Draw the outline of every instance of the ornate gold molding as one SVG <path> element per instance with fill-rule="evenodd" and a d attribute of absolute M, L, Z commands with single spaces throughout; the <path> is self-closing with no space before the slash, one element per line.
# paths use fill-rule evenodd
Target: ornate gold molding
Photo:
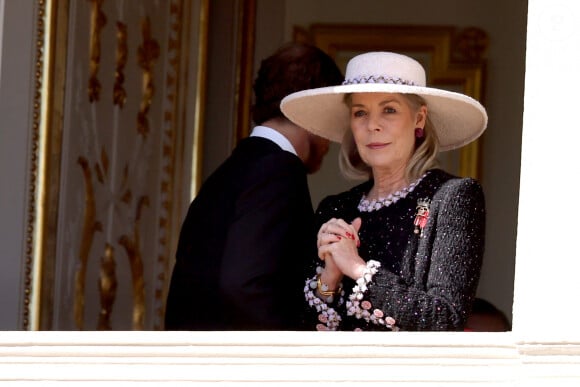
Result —
<path fill-rule="evenodd" d="M 116 273 L 116 263 L 114 253 L 114 247 L 107 243 L 105 247 L 105 251 L 101 261 L 100 269 L 99 290 L 101 307 L 99 315 L 97 328 L 100 330 L 111 330 L 112 328 L 111 318 L 113 305 L 116 297 L 116 292 L 118 284 Z"/>
<path fill-rule="evenodd" d="M 155 61 L 159 58 L 160 52 L 160 48 L 158 42 L 152 38 L 151 31 L 150 17 L 145 17 L 142 22 L 142 44 L 138 49 L 138 61 L 139 65 L 142 69 L 142 94 L 140 107 L 137 119 L 137 125 L 138 133 L 144 137 L 146 137 L 150 130 L 149 126 L 148 115 L 155 90 L 153 79 L 153 66 Z"/>
<path fill-rule="evenodd" d="M 190 182 L 190 196 L 194 197 L 197 193 L 201 185 L 202 181 L 203 137 L 203 124 L 205 121 L 205 108 L 206 98 L 207 76 L 206 70 L 207 68 L 209 21 L 209 14 L 210 0 L 199 0 L 199 9 L 195 14 L 198 15 L 198 21 L 196 33 L 197 38 L 194 45 L 189 45 L 189 38 L 183 45 L 183 51 L 185 54 L 184 63 L 188 63 L 192 62 L 196 64 L 196 69 L 193 86 L 195 91 L 192 98 L 195 102 L 194 109 L 194 116 L 192 124 L 193 130 L 192 160 Z M 191 33 L 190 29 L 191 21 L 189 21 L 187 26 L 185 36 L 189 37 Z M 183 12 L 184 20 L 188 20 L 186 15 L 191 15 L 191 10 Z M 185 113 L 181 119 L 182 124 L 188 122 Z M 189 52 L 195 52 L 196 56 L 190 56 Z M 183 4 L 189 4 L 188 8 L 191 8 L 191 2 L 182 3 Z"/>
<path fill-rule="evenodd" d="M 177 81 L 180 76 L 183 57 L 184 44 L 183 33 L 188 30 L 185 25 L 185 9 L 183 0 L 171 0 L 170 7 L 170 28 L 168 36 L 167 63 L 168 70 L 165 79 L 164 111 L 162 124 L 163 128 L 163 142 L 162 163 L 163 171 L 160 192 L 162 202 L 159 223 L 159 240 L 160 252 L 157 258 L 158 275 L 155 282 L 154 329 L 158 330 L 162 329 L 165 306 L 165 290 L 170 277 L 168 273 L 170 268 L 171 240 L 170 236 L 172 224 L 172 209 L 174 208 L 175 186 L 174 176 L 177 169 L 175 164 L 176 148 L 179 129 L 178 124 L 179 105 L 181 90 Z"/>
<path fill-rule="evenodd" d="M 183 157 L 187 140 L 201 152 L 199 141 L 203 110 L 208 1 L 172 0 L 166 4 L 151 2 L 150 6 L 168 13 L 154 30 L 148 19 L 141 24 L 142 37 L 138 61 L 127 57 L 136 53 L 126 46 L 137 47 L 138 42 L 128 36 L 133 29 L 121 22 L 114 24 L 116 35 L 110 35 L 107 26 L 101 31 L 86 20 L 106 20 L 109 7 L 102 6 L 103 0 L 87 2 L 73 15 L 68 0 L 38 0 L 35 106 L 31 144 L 29 209 L 22 317 L 23 329 L 110 329 L 125 324 L 124 309 L 118 313 L 117 306 L 132 303 L 131 329 L 162 329 L 165 295 L 168 284 L 170 265 L 180 218 L 173 213 L 181 208 L 182 188 L 187 190 L 188 176 L 184 176 Z M 120 154 L 109 134 L 116 131 L 115 122 L 133 122 L 138 112 L 146 126 L 135 125 L 132 131 L 123 130 L 125 139 L 136 144 L 133 155 Z M 111 100 L 95 97 L 91 100 L 74 98 L 86 92 L 86 78 L 100 69 L 104 89 L 111 90 Z M 156 154 L 154 185 L 141 190 L 138 183 L 146 170 L 134 167 L 149 148 Z M 83 23 L 85 36 L 92 34 L 93 47 L 70 46 L 68 36 L 69 17 L 76 23 Z M 93 50 L 97 41 L 101 45 L 101 32 L 103 37 L 115 36 L 116 51 L 114 62 L 101 60 L 100 53 L 111 55 L 109 51 Z M 83 76 L 80 80 L 66 71 L 72 55 L 81 55 Z M 141 85 L 124 81 L 128 65 L 137 62 L 141 71 Z M 154 31 L 164 31 L 163 51 L 152 35 Z M 60 178 L 61 164 L 66 154 L 69 160 L 77 155 L 77 164 L 62 164 L 63 182 Z M 75 123 L 63 134 L 63 125 L 67 116 Z M 155 83 L 162 84 L 160 96 L 155 95 Z M 188 93 L 187 80 L 194 82 L 192 93 Z M 165 63 L 157 69 L 153 64 L 158 58 Z M 140 23 L 137 17 L 132 17 L 130 26 Z M 127 286 L 131 289 L 130 298 L 125 298 Z M 186 108 L 194 98 L 194 110 Z M 135 90 L 124 94 L 129 85 Z M 112 126 L 102 119 L 113 119 Z M 65 90 L 74 93 L 65 98 Z M 133 108 L 120 110 L 123 104 Z M 127 3 L 131 9 L 140 5 Z M 190 59 L 195 62 L 191 73 Z M 63 152 L 64 142 L 70 147 Z M 60 188 L 68 180 L 67 188 Z M 199 31 L 191 30 L 193 24 Z"/>
<path fill-rule="evenodd" d="M 101 55 L 101 34 L 102 30 L 106 24 L 107 20 L 106 16 L 102 10 L 102 7 L 104 0 L 87 0 L 91 2 L 91 17 L 90 50 L 90 75 L 88 85 L 88 89 L 89 101 L 92 102 L 98 101 L 100 97 L 101 87 L 101 83 L 98 77 Z"/>
<path fill-rule="evenodd" d="M 115 74 L 115 80 L 113 88 L 113 103 L 121 108 L 123 107 L 126 101 L 127 95 L 124 85 L 125 78 L 124 71 L 127 61 L 128 52 L 127 35 L 127 25 L 121 22 L 117 22 L 117 31 L 116 35 L 117 39 L 116 65 Z"/>
<path fill-rule="evenodd" d="M 42 175 L 41 166 L 42 149 L 41 140 L 42 130 L 41 130 L 43 99 L 47 97 L 43 93 L 43 85 L 46 81 L 45 67 L 47 59 L 45 55 L 46 35 L 46 30 L 49 26 L 50 4 L 45 0 L 38 0 L 36 4 L 37 10 L 37 20 L 34 85 L 35 89 L 34 94 L 32 128 L 32 138 L 29 173 L 27 214 L 26 223 L 26 243 L 24 263 L 24 295 L 23 299 L 22 328 L 26 330 L 37 327 L 37 312 L 33 306 L 37 304 L 34 299 L 34 292 L 40 284 L 35 282 L 35 271 L 39 270 L 37 258 L 40 253 L 38 243 L 38 238 L 43 229 L 39 224 L 39 208 L 41 204 L 40 194 L 42 190 L 40 179 Z"/>
<path fill-rule="evenodd" d="M 146 307 L 144 275 L 144 269 L 142 252 L 140 246 L 141 239 L 140 224 L 143 207 L 150 205 L 149 200 L 147 196 L 142 196 L 137 204 L 135 220 L 133 227 L 133 235 L 131 236 L 125 234 L 120 237 L 118 242 L 125 249 L 130 265 L 133 300 L 133 305 L 132 326 L 133 330 L 143 330 L 145 326 L 145 311 Z"/>
<path fill-rule="evenodd" d="M 54 231 L 56 214 L 55 208 L 51 206 L 56 196 L 51 183 L 59 178 L 59 158 L 54 155 L 60 153 L 61 125 L 61 103 L 63 96 L 63 91 L 53 86 L 63 78 L 63 70 L 54 66 L 55 57 L 61 54 L 61 50 L 51 48 L 52 43 L 67 33 L 67 24 L 61 14 L 55 0 L 38 0 L 35 7 L 36 13 L 36 39 L 34 59 L 34 82 L 32 122 L 30 133 L 31 143 L 28 157 L 29 171 L 27 209 L 26 223 L 23 286 L 21 325 L 23 330 L 35 330 L 41 327 L 41 316 L 50 314 L 51 310 L 43 310 L 40 301 L 45 284 L 45 278 L 52 275 L 52 266 L 44 261 L 44 255 L 55 247 L 50 237 Z M 62 0 L 59 4 L 68 4 L 68 0 Z M 57 26 L 56 20 L 62 21 Z"/>
<path fill-rule="evenodd" d="M 253 71 L 255 40 L 256 14 L 256 0 L 246 0 L 240 2 L 238 15 L 237 46 L 236 65 L 235 69 L 236 73 L 236 84 L 235 101 L 237 114 L 234 115 L 234 144 L 249 134 L 252 121 L 251 116 L 252 87 L 253 83 Z"/>
<path fill-rule="evenodd" d="M 75 272 L 74 318 L 77 329 L 82 330 L 84 326 L 85 294 L 87 268 L 95 234 L 97 231 L 103 231 L 102 223 L 97 219 L 96 210 L 96 200 L 92 174 L 89 160 L 82 156 L 78 158 L 78 162 L 82 169 L 84 179 L 85 197 L 83 223 L 82 229 L 80 235 L 80 246 L 78 256 L 78 260 L 79 266 Z M 95 167 L 99 181 L 103 181 L 102 173 L 97 163 Z"/>

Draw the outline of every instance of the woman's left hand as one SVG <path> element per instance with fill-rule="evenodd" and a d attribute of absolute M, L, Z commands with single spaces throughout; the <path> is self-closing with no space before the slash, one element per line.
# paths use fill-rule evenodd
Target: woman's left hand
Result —
<path fill-rule="evenodd" d="M 361 219 L 357 218 L 350 224 L 341 219 L 332 218 L 321 226 L 317 238 L 317 247 L 319 248 L 322 246 L 333 243 L 345 238 L 355 241 L 357 247 L 361 244 L 358 235 L 358 231 L 360 227 Z M 357 226 L 355 228 L 355 222 L 357 222 Z"/>
<path fill-rule="evenodd" d="M 319 245 L 319 257 L 323 258 L 329 255 L 332 257 L 333 262 L 340 270 L 343 274 L 355 280 L 361 277 L 363 271 L 366 267 L 364 260 L 359 256 L 357 248 L 359 243 L 358 234 L 361 224 L 361 218 L 356 218 L 350 225 L 342 220 L 338 219 L 332 219 L 320 228 L 324 230 L 343 236 L 336 241 L 329 243 Z"/>

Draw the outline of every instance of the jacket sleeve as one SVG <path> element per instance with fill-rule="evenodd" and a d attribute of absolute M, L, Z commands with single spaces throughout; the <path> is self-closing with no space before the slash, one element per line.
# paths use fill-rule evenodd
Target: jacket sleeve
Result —
<path fill-rule="evenodd" d="M 375 275 L 367 295 L 373 305 L 380 305 L 384 313 L 395 318 L 399 327 L 404 330 L 462 330 L 478 285 L 484 249 L 485 221 L 485 206 L 483 192 L 480 185 L 474 179 L 452 179 L 443 185 L 433 198 L 431 205 L 431 212 L 424 237 L 421 237 L 415 259 L 415 275 L 413 281 L 408 281 L 386 270 L 381 270 Z"/>
<path fill-rule="evenodd" d="M 220 288 L 226 301 L 225 307 L 230 309 L 227 314 L 233 317 L 237 325 L 249 329 L 274 329 L 279 330 L 296 328 L 302 305 L 302 280 L 305 260 L 316 243 L 312 231 L 313 212 L 307 185 L 306 174 L 300 161 L 292 156 L 277 156 L 261 161 L 261 165 L 244 177 L 246 181 L 236 203 L 232 224 L 227 231 L 220 277 Z"/>
<path fill-rule="evenodd" d="M 325 325 L 320 319 L 321 313 L 317 309 L 308 299 L 306 295 L 308 291 L 312 290 L 309 283 L 316 277 L 317 267 L 323 268 L 324 264 L 318 256 L 316 248 L 313 253 L 309 255 L 307 261 L 302 279 L 302 293 L 303 311 L 302 322 L 304 330 L 317 330 L 319 326 Z M 321 226 L 332 217 L 342 217 L 343 207 L 337 208 L 336 204 L 337 195 L 330 195 L 322 199 L 315 213 L 314 222 L 314 230 L 315 234 L 314 243 L 316 247 L 316 235 Z M 337 297 L 328 307 L 336 311 L 340 314 L 344 314 L 344 297 Z M 337 329 L 341 328 L 340 322 Z"/>

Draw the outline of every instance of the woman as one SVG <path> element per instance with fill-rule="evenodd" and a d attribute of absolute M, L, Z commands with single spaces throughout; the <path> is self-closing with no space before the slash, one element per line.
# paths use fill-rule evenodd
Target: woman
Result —
<path fill-rule="evenodd" d="M 289 95 L 282 101 L 281 110 L 295 123 L 323 137 L 341 143 L 340 167 L 347 177 L 364 177 L 367 181 L 347 191 L 324 199 L 316 210 L 319 221 L 318 254 L 304 289 L 308 311 L 307 324 L 320 330 L 463 330 L 478 284 L 484 247 L 485 213 L 483 192 L 479 184 L 471 178 L 457 178 L 436 167 L 437 152 L 458 148 L 478 138 L 487 126 L 487 115 L 483 106 L 468 96 L 425 86 L 425 71 L 417 61 L 406 56 L 387 52 L 371 52 L 354 57 L 348 64 L 344 85 L 307 90 Z"/>

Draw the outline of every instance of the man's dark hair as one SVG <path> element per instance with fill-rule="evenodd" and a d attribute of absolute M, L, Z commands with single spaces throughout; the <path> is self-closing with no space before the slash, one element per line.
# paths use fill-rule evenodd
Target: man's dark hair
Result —
<path fill-rule="evenodd" d="M 287 95 L 297 91 L 314 88 L 337 85 L 341 84 L 344 78 L 342 73 L 332 58 L 315 46 L 297 43 L 288 43 L 280 48 L 272 55 L 262 61 L 253 87 L 255 97 L 255 101 L 252 111 L 252 118 L 255 124 L 259 124 L 276 117 L 284 117 L 280 109 L 280 102 Z"/>

